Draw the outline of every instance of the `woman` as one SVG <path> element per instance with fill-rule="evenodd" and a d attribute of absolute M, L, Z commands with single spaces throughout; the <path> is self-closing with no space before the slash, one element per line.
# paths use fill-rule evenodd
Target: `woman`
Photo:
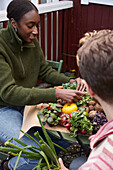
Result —
<path fill-rule="evenodd" d="M 84 93 L 79 91 L 73 90 L 49 88 L 50 89 L 42 89 L 36 88 L 37 80 L 38 79 L 42 80 L 53 85 L 60 85 L 69 81 L 72 82 L 76 80 L 71 80 L 63 74 L 61 74 L 52 69 L 45 60 L 43 53 L 41 49 L 38 41 L 36 37 L 38 33 L 38 28 L 40 20 L 37 8 L 28 0 L 14 0 L 10 2 L 7 8 L 7 16 L 9 20 L 7 28 L 0 30 L 0 66 L 1 64 L 0 71 L 0 103 L 0 140 L 4 142 L 13 137 L 18 138 L 22 124 L 23 118 L 23 111 L 25 105 L 34 105 L 38 104 L 42 102 L 56 102 L 58 98 L 68 102 L 78 101 Z M 17 166 L 17 170 L 30 170 L 38 163 L 35 161 L 21 158 Z M 16 157 L 15 157 L 4 163 L 5 169 L 13 169 L 16 161 Z M 27 144 L 34 144 L 28 139 L 24 136 L 21 140 Z M 34 130 L 35 129 L 30 129 L 28 133 L 33 136 Z M 39 129 L 39 130 L 41 134 L 41 129 Z"/>

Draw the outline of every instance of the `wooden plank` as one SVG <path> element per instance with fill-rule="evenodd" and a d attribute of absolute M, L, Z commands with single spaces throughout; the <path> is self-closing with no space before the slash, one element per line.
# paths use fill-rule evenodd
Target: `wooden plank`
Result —
<path fill-rule="evenodd" d="M 81 29 L 81 33 L 80 38 L 83 37 L 84 33 L 86 33 L 88 30 L 88 26 L 87 28 L 88 24 L 87 26 L 88 14 L 88 9 L 86 5 L 81 5 L 81 20 L 82 20 L 81 24 L 81 28 L 79 29 Z"/>
<path fill-rule="evenodd" d="M 39 29 L 40 25 L 38 28 L 37 40 L 38 39 L 39 41 Z"/>
<path fill-rule="evenodd" d="M 73 56 L 76 56 L 76 52 L 75 54 L 72 54 L 72 44 L 71 46 L 72 38 L 72 34 L 73 36 L 72 29 L 72 20 L 73 22 L 72 17 L 72 9 L 68 9 L 68 48 L 67 46 L 68 50 L 68 70 L 76 69 L 76 58 Z"/>
<path fill-rule="evenodd" d="M 64 55 L 63 56 L 63 71 L 66 71 L 68 66 L 68 55 L 67 57 L 68 51 L 68 10 L 64 10 L 63 13 L 63 33 L 62 37 L 63 45 L 63 49 L 62 50 L 64 51 L 62 51 Z"/>
<path fill-rule="evenodd" d="M 57 41 L 57 12 L 53 12 L 53 61 L 57 61 L 56 54 L 56 50 L 59 50 L 55 48 L 58 46 L 56 46 L 57 44 L 56 45 Z"/>
<path fill-rule="evenodd" d="M 40 14 L 40 19 L 41 33 L 41 47 L 43 51 L 43 52 L 45 56 L 45 15 L 43 13 L 41 16 Z"/>
<path fill-rule="evenodd" d="M 97 30 L 101 29 L 102 21 L 102 6 L 100 5 L 95 5 L 95 6 L 94 8 L 94 4 L 93 7 L 95 10 L 95 15 L 93 16 L 95 21 L 94 24 L 94 26 L 92 26 L 92 29 L 96 29 Z M 91 29 L 91 31 L 92 31 L 92 30 Z"/>
<path fill-rule="evenodd" d="M 88 18 L 87 18 L 87 32 L 89 32 L 89 31 L 94 31 L 92 29 L 96 29 L 96 26 L 99 24 L 100 25 L 100 17 L 97 19 L 95 17 L 97 15 L 97 12 L 94 10 L 94 4 L 89 4 L 89 8 L 88 8 Z M 98 24 L 96 24 L 98 22 Z M 97 21 L 98 20 L 98 21 Z"/>
<path fill-rule="evenodd" d="M 51 13 L 48 13 L 47 16 L 47 59 L 50 60 L 51 60 Z"/>
<path fill-rule="evenodd" d="M 62 25 L 63 21 L 63 11 L 59 11 L 58 14 L 58 62 L 62 57 L 62 38 L 63 28 L 62 30 L 63 23 Z"/>
<path fill-rule="evenodd" d="M 72 20 L 73 18 L 73 22 L 71 26 L 72 26 L 72 33 L 73 31 L 72 38 L 72 44 L 71 42 L 72 46 L 72 54 L 75 54 L 78 48 L 78 43 L 80 38 L 81 26 L 82 21 L 81 18 L 81 7 L 80 0 L 78 1 L 74 1 L 74 6 Z"/>
<path fill-rule="evenodd" d="M 79 44 L 79 40 L 81 36 L 82 32 L 83 34 L 83 28 L 85 27 L 81 27 L 82 21 L 82 14 L 81 10 L 82 12 L 82 7 L 80 3 L 82 2 L 79 0 L 78 1 L 74 1 L 74 7 L 72 16 L 72 20 L 73 22 L 71 24 L 72 29 L 72 33 L 71 46 L 72 46 L 71 49 L 71 55 L 74 55 L 72 56 L 76 55 L 77 49 L 78 51 Z M 79 73 L 75 58 L 71 57 L 72 61 L 71 62 L 71 67 L 75 68 L 76 72 L 76 74 L 74 75 L 78 76 L 78 71 Z"/>
<path fill-rule="evenodd" d="M 108 28 L 110 29 L 113 29 L 113 7 L 109 7 L 109 15 L 108 22 L 109 20 L 108 24 Z"/>
<path fill-rule="evenodd" d="M 110 12 L 109 8 L 110 10 L 109 6 L 107 6 L 103 5 L 102 8 L 102 20 L 101 29 L 108 29 L 109 27 L 109 20 L 110 16 L 109 18 L 110 14 Z M 113 9 L 112 8 L 112 10 L 113 10 Z"/>

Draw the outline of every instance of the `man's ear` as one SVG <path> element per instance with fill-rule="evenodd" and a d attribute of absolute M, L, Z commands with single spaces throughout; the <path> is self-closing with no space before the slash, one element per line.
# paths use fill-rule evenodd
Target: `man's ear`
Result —
<path fill-rule="evenodd" d="M 93 96 L 94 98 L 95 94 L 92 90 L 91 88 L 85 80 L 84 80 L 86 87 L 87 91 L 92 98 Z"/>
<path fill-rule="evenodd" d="M 76 58 L 77 66 L 79 66 L 79 57 L 77 53 Z"/>

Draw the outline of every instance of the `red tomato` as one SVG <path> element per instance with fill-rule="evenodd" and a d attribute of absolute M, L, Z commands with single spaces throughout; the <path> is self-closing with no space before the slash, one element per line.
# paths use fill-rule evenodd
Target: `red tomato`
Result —
<path fill-rule="evenodd" d="M 40 110 L 44 108 L 47 108 L 49 111 L 50 106 L 46 106 L 42 105 Z"/>

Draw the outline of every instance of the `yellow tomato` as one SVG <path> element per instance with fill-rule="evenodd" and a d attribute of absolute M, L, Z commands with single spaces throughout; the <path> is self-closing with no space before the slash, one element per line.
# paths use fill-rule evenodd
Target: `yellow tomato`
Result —
<path fill-rule="evenodd" d="M 67 103 L 63 106 L 62 111 L 64 113 L 69 114 L 74 111 L 77 111 L 78 109 L 77 105 L 74 103 Z"/>

